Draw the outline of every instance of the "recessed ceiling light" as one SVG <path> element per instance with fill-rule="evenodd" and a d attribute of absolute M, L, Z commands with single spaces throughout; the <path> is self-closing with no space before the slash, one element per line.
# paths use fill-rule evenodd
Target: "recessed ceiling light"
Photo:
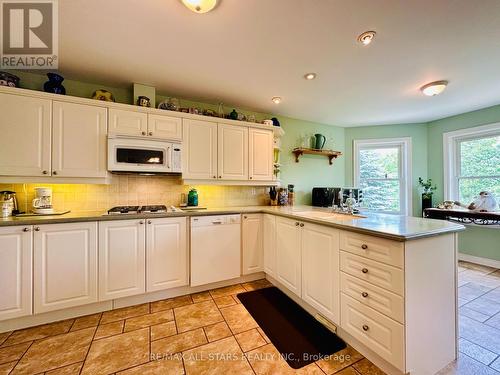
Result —
<path fill-rule="evenodd" d="M 376 32 L 374 31 L 367 31 L 358 36 L 357 41 L 366 46 L 370 44 L 374 38 L 376 34 Z"/>
<path fill-rule="evenodd" d="M 304 75 L 304 78 L 307 80 L 311 80 L 315 79 L 317 75 L 315 74 L 317 73 L 308 73 Z"/>
<path fill-rule="evenodd" d="M 280 104 L 282 99 L 281 97 L 276 96 L 271 99 L 273 103 L 278 104 Z"/>
<path fill-rule="evenodd" d="M 206 13 L 212 10 L 217 4 L 217 0 L 181 0 L 184 5 L 193 12 L 201 14 L 202 13 Z"/>
<path fill-rule="evenodd" d="M 421 87 L 420 89 L 424 95 L 429 96 L 434 96 L 439 94 L 443 92 L 445 89 L 449 81 L 443 80 L 439 81 L 437 81 L 429 83 Z"/>

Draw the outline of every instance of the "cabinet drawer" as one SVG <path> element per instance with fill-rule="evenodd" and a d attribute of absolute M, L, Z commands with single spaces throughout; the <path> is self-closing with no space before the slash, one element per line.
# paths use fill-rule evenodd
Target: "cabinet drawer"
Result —
<path fill-rule="evenodd" d="M 340 236 L 340 249 L 378 261 L 391 265 L 402 268 L 404 264 L 404 243 L 366 235 L 345 231 L 341 231 Z"/>
<path fill-rule="evenodd" d="M 341 251 L 341 270 L 344 272 L 368 282 L 394 292 L 402 296 L 404 295 L 404 275 L 401 269 L 378 262 L 365 258 L 343 251 Z"/>
<path fill-rule="evenodd" d="M 389 317 L 396 320 L 401 323 L 404 323 L 404 299 L 398 295 L 349 275 L 341 271 L 341 291 L 345 294 Z"/>
<path fill-rule="evenodd" d="M 403 325 L 385 316 L 342 293 L 341 298 L 341 327 L 348 333 L 399 369 L 404 372 L 404 329 Z"/>

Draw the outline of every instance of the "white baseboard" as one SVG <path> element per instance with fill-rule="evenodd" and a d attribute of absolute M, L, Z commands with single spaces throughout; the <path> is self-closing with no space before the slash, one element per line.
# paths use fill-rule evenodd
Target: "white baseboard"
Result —
<path fill-rule="evenodd" d="M 458 253 L 458 259 L 460 260 L 469 262 L 481 265 L 492 267 L 499 269 L 500 269 L 500 260 L 497 260 L 486 258 L 474 256 L 467 254 L 462 253 Z"/>

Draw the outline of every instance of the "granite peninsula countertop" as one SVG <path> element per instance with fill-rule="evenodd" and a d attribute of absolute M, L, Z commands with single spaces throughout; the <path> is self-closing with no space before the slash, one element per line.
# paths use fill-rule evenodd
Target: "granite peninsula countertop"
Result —
<path fill-rule="evenodd" d="M 328 218 L 329 209 L 307 206 L 286 206 L 282 207 L 262 206 L 248 206 L 244 207 L 232 207 L 210 208 L 204 210 L 160 213 L 154 214 L 107 215 L 102 211 L 71 212 L 62 215 L 46 216 L 12 217 L 0 219 L 0 227 L 12 226 L 52 224 L 78 222 L 139 219 L 173 217 L 181 217 L 249 213 L 266 213 L 312 223 L 390 239 L 400 241 L 405 241 L 465 230 L 465 226 L 447 221 L 405 216 L 365 212 L 361 212 L 358 217 L 333 215 Z"/>

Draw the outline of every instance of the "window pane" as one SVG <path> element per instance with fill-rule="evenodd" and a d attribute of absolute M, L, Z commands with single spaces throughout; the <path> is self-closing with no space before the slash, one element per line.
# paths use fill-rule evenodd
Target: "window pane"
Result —
<path fill-rule="evenodd" d="M 378 180 L 375 181 L 371 180 L 360 180 L 360 186 L 363 190 L 363 206 L 371 210 L 393 211 L 398 212 L 401 210 L 400 205 L 400 192 L 399 181 L 392 180 L 388 181 Z"/>
<path fill-rule="evenodd" d="M 361 149 L 359 152 L 359 159 L 360 179 L 375 178 L 399 178 L 399 148 L 378 148 L 376 149 Z"/>
<path fill-rule="evenodd" d="M 495 136 L 493 137 L 470 140 L 460 142 L 460 154 L 461 158 L 460 173 L 461 176 L 477 176 L 500 175 L 500 136 Z"/>
<path fill-rule="evenodd" d="M 476 196 L 478 196 L 481 191 L 488 191 L 494 194 L 497 204 L 500 200 L 500 178 L 469 178 L 467 179 L 459 179 L 459 199 L 461 203 L 467 204 L 472 202 Z"/>

